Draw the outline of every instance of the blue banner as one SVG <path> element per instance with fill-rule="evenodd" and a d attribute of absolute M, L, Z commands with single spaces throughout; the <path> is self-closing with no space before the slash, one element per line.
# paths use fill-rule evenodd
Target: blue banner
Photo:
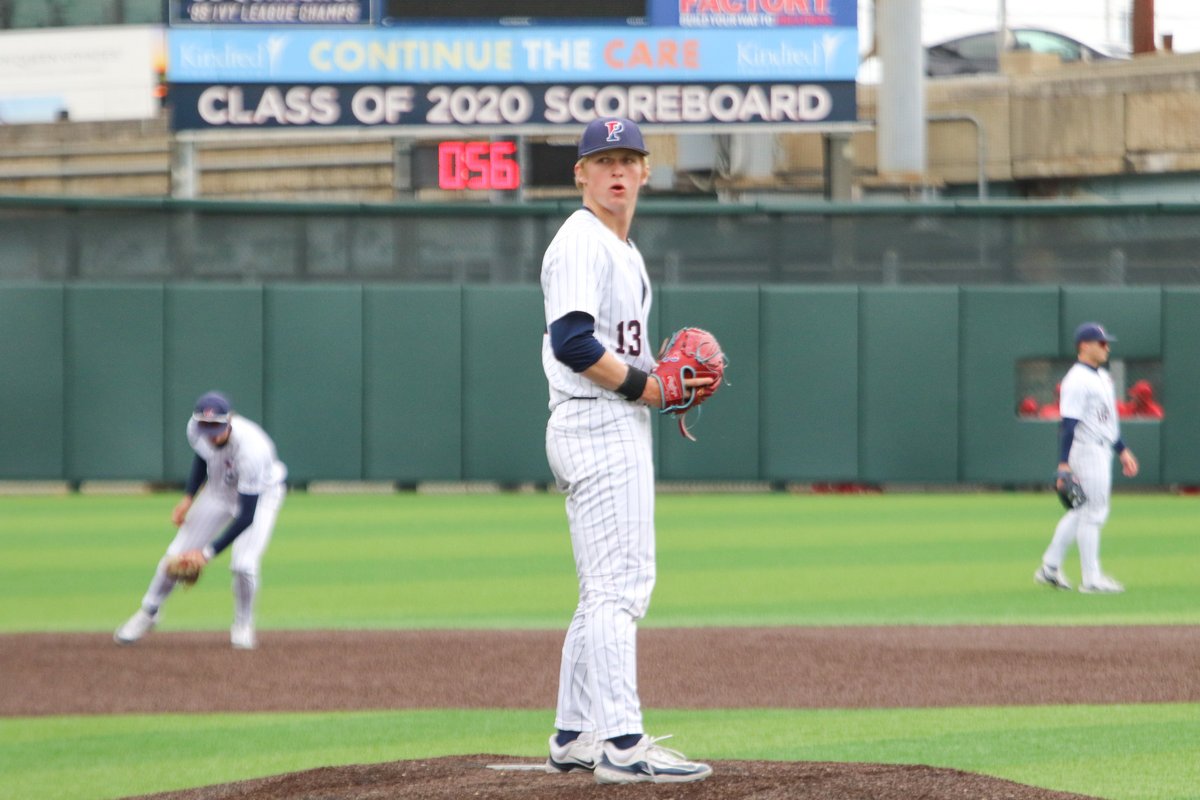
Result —
<path fill-rule="evenodd" d="M 168 30 L 168 80 L 173 83 L 255 83 L 484 82 L 525 83 L 773 81 L 854 81 L 858 67 L 858 39 L 856 27 L 788 27 L 680 29 L 611 27 L 602 28 L 536 27 L 526 29 L 417 27 L 405 29 L 351 28 L 178 28 Z"/>
<path fill-rule="evenodd" d="M 787 125 L 850 122 L 856 119 L 856 86 L 853 80 L 830 82 L 709 82 L 583 85 L 557 84 L 314 84 L 174 84 L 169 88 L 172 129 L 272 129 L 347 126 L 450 126 L 461 129 L 530 127 L 542 130 L 551 125 L 583 125 L 599 116 L 620 115 L 648 125 Z"/>
<path fill-rule="evenodd" d="M 341 25 L 367 25 L 372 23 L 371 0 L 168 0 L 168 24 L 173 25 L 311 25 L 318 26 Z"/>

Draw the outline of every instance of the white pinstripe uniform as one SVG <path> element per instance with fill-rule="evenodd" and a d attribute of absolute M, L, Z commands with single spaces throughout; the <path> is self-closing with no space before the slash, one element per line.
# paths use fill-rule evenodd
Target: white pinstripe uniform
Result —
<path fill-rule="evenodd" d="M 543 339 L 542 359 L 549 386 L 551 413 L 546 432 L 547 456 L 558 486 L 567 495 L 566 506 L 580 590 L 579 602 L 563 645 L 556 719 L 558 729 L 592 732 L 598 739 L 643 732 L 636 668 L 636 624 L 647 611 L 655 579 L 654 483 L 650 408 L 597 385 L 556 360 L 547 334 Z M 651 290 L 643 259 L 633 243 L 621 240 L 589 211 L 581 208 L 566 220 L 545 253 L 541 276 L 547 326 L 573 311 L 587 312 L 595 321 L 595 338 L 619 359 L 648 372 L 656 365 L 647 340 Z"/>
<path fill-rule="evenodd" d="M 278 459 L 274 443 L 261 427 L 249 419 L 235 415 L 230 419 L 231 431 L 225 446 L 217 447 L 202 433 L 196 420 L 189 420 L 186 433 L 190 446 L 207 463 L 207 478 L 159 565 L 143 601 L 144 608 L 159 608 L 174 587 L 175 581 L 165 574 L 168 557 L 191 550 L 201 549 L 214 540 L 238 514 L 239 493 L 258 495 L 253 523 L 236 538 L 230 547 L 236 617 L 235 622 L 252 623 L 253 605 L 257 592 L 261 561 L 271 538 L 278 513 L 286 493 L 287 467 Z"/>
<path fill-rule="evenodd" d="M 1080 482 L 1087 500 L 1083 505 L 1064 514 L 1043 557 L 1043 563 L 1061 566 L 1066 553 L 1073 542 L 1078 542 L 1083 584 L 1095 583 L 1102 575 L 1099 556 L 1100 531 L 1109 514 L 1112 479 L 1113 446 L 1121 438 L 1113 382 L 1108 370 L 1078 362 L 1072 366 L 1061 383 L 1060 412 L 1063 418 L 1078 419 L 1068 461 L 1072 472 Z"/>

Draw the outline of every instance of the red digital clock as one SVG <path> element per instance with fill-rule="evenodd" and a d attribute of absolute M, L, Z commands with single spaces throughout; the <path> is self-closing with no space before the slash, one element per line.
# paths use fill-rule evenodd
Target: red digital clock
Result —
<path fill-rule="evenodd" d="M 438 187 L 444 190 L 515 190 L 520 187 L 521 179 L 520 167 L 516 155 L 516 143 L 509 141 L 445 141 L 438 144 Z"/>

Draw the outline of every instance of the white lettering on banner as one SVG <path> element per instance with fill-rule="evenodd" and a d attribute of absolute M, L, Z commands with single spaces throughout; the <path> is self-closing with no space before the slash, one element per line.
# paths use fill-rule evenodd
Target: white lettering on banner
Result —
<path fill-rule="evenodd" d="M 363 124 L 372 125 L 384 123 L 395 124 L 399 122 L 403 115 L 413 110 L 414 90 L 409 86 L 391 86 L 387 87 L 367 86 L 357 91 L 351 101 L 351 110 L 357 120 Z"/>
<path fill-rule="evenodd" d="M 261 45 L 251 50 L 241 50 L 227 43 L 222 51 L 191 45 L 184 45 L 180 50 L 181 68 L 203 72 L 219 72 L 223 70 L 238 69 L 264 70 L 269 68 L 271 54 L 267 46 Z"/>
<path fill-rule="evenodd" d="M 253 110 L 247 107 L 243 90 L 239 87 L 210 86 L 201 93 L 197 105 L 199 115 L 208 125 L 262 125 L 272 121 L 280 125 L 335 124 L 340 118 L 337 88 L 330 86 L 307 87 L 303 86 L 292 87 L 284 93 L 277 87 L 267 87 Z"/>
<path fill-rule="evenodd" d="M 265 0 L 214 0 L 210 3 L 197 0 L 186 4 L 187 17 L 191 22 L 198 23 L 242 22 L 247 23 L 289 23 L 300 22 L 352 23 L 362 21 L 362 5 L 358 2 L 313 2 L 309 0 L 290 0 L 286 2 L 269 2 Z"/>
<path fill-rule="evenodd" d="M 534 71 L 588 71 L 592 69 L 591 42 L 586 39 L 523 39 L 520 43 L 526 52 L 526 67 Z"/>
<path fill-rule="evenodd" d="M 679 0 L 679 9 L 681 14 L 688 13 L 713 14 L 764 13 L 774 15 L 805 16 L 812 15 L 828 16 L 831 12 L 829 0 Z"/>
<path fill-rule="evenodd" d="M 300 7 L 300 21 L 309 23 L 316 22 L 333 22 L 354 23 L 362 20 L 361 6 L 354 3 L 343 5 L 316 5 L 306 4 Z"/>
<path fill-rule="evenodd" d="M 339 72 L 352 73 L 365 70 L 386 70 L 391 72 L 420 70 L 487 71 L 492 70 L 511 71 L 513 67 L 513 42 L 509 40 L 488 41 L 458 40 L 454 42 L 406 40 L 372 41 L 366 42 L 351 40 L 337 41 L 321 40 L 313 44 L 309 54 L 311 66 L 323 72 Z"/>
<path fill-rule="evenodd" d="M 788 84 L 739 86 L 724 84 L 713 87 L 681 85 L 627 86 L 552 86 L 545 93 L 545 120 L 554 123 L 587 123 L 599 116 L 623 116 L 650 123 L 765 122 L 816 122 L 825 119 L 833 109 L 833 100 L 828 89 L 819 85 L 794 85 Z"/>
<path fill-rule="evenodd" d="M 533 98 L 524 86 L 510 86 L 502 88 L 494 86 L 449 88 L 445 86 L 434 86 L 426 96 L 434 104 L 426 116 L 426 122 L 437 124 L 520 124 L 530 120 L 533 108 Z"/>
<path fill-rule="evenodd" d="M 299 9 L 296 5 L 280 4 L 249 5 L 241 10 L 240 21 L 245 22 L 269 23 L 292 22 L 297 21 Z"/>
<path fill-rule="evenodd" d="M 812 43 L 811 49 L 798 49 L 790 47 L 781 41 L 777 47 L 765 48 L 751 42 L 739 42 L 737 46 L 737 63 L 740 68 L 777 70 L 783 68 L 792 68 L 823 69 L 828 73 L 841 43 L 841 36 L 827 34 L 822 36 L 821 41 Z"/>

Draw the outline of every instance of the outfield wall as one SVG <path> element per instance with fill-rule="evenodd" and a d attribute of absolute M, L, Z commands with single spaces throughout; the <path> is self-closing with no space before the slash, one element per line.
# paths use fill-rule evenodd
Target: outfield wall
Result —
<path fill-rule="evenodd" d="M 265 423 L 297 483 L 316 480 L 549 482 L 543 444 L 547 392 L 541 370 L 542 302 L 537 286 L 302 284 L 63 284 L 0 284 L 0 367 L 6 379 L 0 399 L 0 479 L 182 481 L 191 456 L 182 432 L 194 398 L 208 388 L 223 388 L 243 414 Z M 895 288 L 723 285 L 658 289 L 650 328 L 660 337 L 683 324 L 701 324 L 718 334 L 730 359 L 729 384 L 694 422 L 699 443 L 685 442 L 664 419 L 655 438 L 659 477 L 664 480 L 1027 484 L 1047 481 L 1056 460 L 1056 423 L 1019 419 L 1014 411 L 1020 360 L 1071 358 L 1073 327 L 1085 319 L 1101 319 L 1119 339 L 1113 357 L 1155 362 L 1164 421 L 1123 420 L 1124 435 L 1143 463 L 1142 485 L 1200 484 L 1200 288 L 968 287 Z"/>

